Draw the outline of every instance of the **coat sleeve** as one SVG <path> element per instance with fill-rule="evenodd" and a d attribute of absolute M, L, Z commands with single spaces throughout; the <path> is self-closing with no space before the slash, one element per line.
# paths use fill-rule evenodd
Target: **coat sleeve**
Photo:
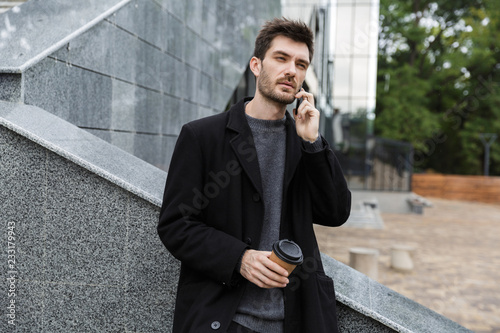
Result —
<path fill-rule="evenodd" d="M 230 286 L 234 281 L 233 274 L 241 255 L 247 246 L 244 242 L 232 236 L 209 225 L 203 211 L 205 203 L 199 193 L 203 192 L 206 171 L 200 141 L 189 124 L 183 127 L 176 144 L 169 168 L 157 230 L 161 240 L 170 253 L 185 265 L 223 284 Z"/>
<path fill-rule="evenodd" d="M 311 197 L 313 212 L 314 223 L 329 226 L 339 226 L 346 222 L 350 214 L 351 204 L 351 193 L 349 190 L 339 162 L 326 140 L 322 139 L 324 148 L 318 151 L 314 152 L 303 150 L 302 155 L 305 171 L 307 175 L 307 184 Z"/>

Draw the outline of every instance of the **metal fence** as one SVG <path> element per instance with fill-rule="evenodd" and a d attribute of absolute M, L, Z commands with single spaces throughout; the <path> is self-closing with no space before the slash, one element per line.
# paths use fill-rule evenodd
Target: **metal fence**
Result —
<path fill-rule="evenodd" d="M 341 164 L 350 188 L 354 190 L 397 191 L 411 191 L 412 166 L 410 162 L 412 157 L 413 151 L 411 144 L 403 142 L 375 137 L 371 137 L 362 142 L 351 141 L 348 149 L 337 150 L 336 154 Z"/>

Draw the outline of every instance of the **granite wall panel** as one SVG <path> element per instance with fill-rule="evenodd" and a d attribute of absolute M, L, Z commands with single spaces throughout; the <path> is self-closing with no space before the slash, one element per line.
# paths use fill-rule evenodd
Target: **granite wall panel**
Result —
<path fill-rule="evenodd" d="M 45 284 L 38 281 L 30 281 L 18 280 L 17 285 L 16 296 L 15 329 L 11 325 L 8 329 L 6 323 L 7 320 L 2 320 L 5 322 L 0 324 L 0 330 L 3 332 L 30 333 L 35 332 L 43 332 L 43 316 L 45 303 L 44 300 Z M 8 317 L 4 315 L 2 319 L 6 319 Z M 2 300 L 6 299 L 0 294 Z"/>
<path fill-rule="evenodd" d="M 176 117 L 175 113 L 183 112 L 180 118 L 184 121 L 196 119 L 196 111 L 180 111 L 177 105 L 182 98 L 118 80 L 77 67 L 71 67 L 62 61 L 49 58 L 43 61 L 35 68 L 28 70 L 25 74 L 27 78 L 25 99 L 27 103 L 38 103 L 41 107 L 63 119 L 85 128 L 134 132 L 143 132 L 155 134 L 177 134 L 181 123 L 172 123 L 171 119 Z M 209 85 L 211 78 L 203 75 L 195 69 L 190 67 L 175 67 L 176 60 L 169 57 L 176 76 L 182 87 L 186 87 L 187 83 L 193 85 L 189 90 L 184 88 L 185 97 L 193 97 L 197 95 L 209 105 L 209 96 L 207 92 L 200 93 L 201 83 Z M 87 83 L 86 88 L 70 84 L 73 80 Z M 97 113 L 88 112 L 93 108 L 98 109 Z M 164 77 L 165 81 L 173 81 L 167 78 L 169 72 Z M 198 105 L 191 101 L 190 105 Z M 190 82 L 186 77 L 193 78 Z M 28 80 L 35 77 L 37 80 Z M 158 83 L 159 87 L 164 83 Z M 55 105 L 54 100 L 59 101 Z"/>
<path fill-rule="evenodd" d="M 202 22 L 203 0 L 187 0 L 186 3 L 186 13 L 189 13 L 185 17 L 186 22 L 186 26 L 192 30 L 196 34 L 200 35 L 203 33 L 202 26 L 203 28 Z"/>
<path fill-rule="evenodd" d="M 171 16 L 166 10 L 162 10 L 161 6 L 157 3 L 153 1 L 138 1 L 136 0 L 131 2 L 131 8 L 127 9 L 119 10 L 105 20 L 108 21 L 127 32 L 131 32 L 140 39 L 150 44 L 155 46 L 164 51 L 167 50 L 167 43 L 163 36 L 166 32 L 170 24 Z"/>
<path fill-rule="evenodd" d="M 187 11 L 186 13 L 186 8 L 187 2 L 192 0 L 183 1 L 169 0 L 154 0 L 155 2 L 159 4 L 168 11 L 178 18 L 179 20 L 184 21 Z"/>
<path fill-rule="evenodd" d="M 65 120 L 81 127 L 88 127 L 109 128 L 112 102 L 112 88 L 113 82 L 111 78 L 58 60 L 54 58 L 46 58 L 35 66 L 29 69 L 24 73 L 25 89 L 24 99 L 26 104 L 35 105 Z M 99 112 L 92 112 L 92 110 L 99 110 Z"/>
<path fill-rule="evenodd" d="M 167 169 L 170 162 L 171 156 L 173 152 L 177 138 L 177 135 L 159 135 L 143 134 L 137 133 L 133 134 L 125 132 L 118 132 L 88 129 L 87 131 L 99 138 L 106 141 L 123 150 L 129 152 L 134 152 L 134 156 L 145 160 L 149 158 L 149 163 L 163 170 Z M 149 155 L 155 155 L 150 159 Z"/>
<path fill-rule="evenodd" d="M 171 327 L 175 293 L 174 281 L 178 278 L 179 263 L 165 250 L 156 233 L 156 225 L 158 218 L 158 207 L 133 195 L 128 191 L 65 159 L 0 125 L 0 186 L 1 190 L 0 215 L 2 231 L 6 230 L 8 221 L 15 222 L 16 240 L 16 297 L 6 297 L 7 288 L 0 288 L 1 305 L 5 309 L 10 298 L 16 300 L 16 332 L 120 332 L 129 331 L 164 332 Z M 9 332 L 8 320 L 1 320 L 0 332 Z M 0 278 L 4 281 L 11 275 L 5 270 L 0 270 Z M 7 262 L 7 253 L 3 250 L 0 256 L 2 262 Z"/>
<path fill-rule="evenodd" d="M 121 285 L 126 279 L 125 272 L 122 268 L 126 266 L 126 258 L 122 255 L 126 251 L 128 194 L 119 188 L 100 181 L 99 177 L 61 159 L 56 158 L 46 161 L 45 177 L 47 182 L 46 210 L 45 215 L 46 222 L 45 229 L 46 234 L 45 257 L 45 275 L 43 281 L 62 282 L 73 284 L 105 284 L 115 286 Z M 69 242 L 68 235 L 72 235 Z"/>
<path fill-rule="evenodd" d="M 21 74 L 13 73 L 0 73 L 0 100 L 3 100 L 11 102 L 22 102 L 22 78 Z"/>
<path fill-rule="evenodd" d="M 216 31 L 217 33 L 217 19 L 216 12 L 217 6 L 215 1 L 209 0 L 203 0 L 203 7 L 201 19 L 201 23 L 203 35 L 205 39 L 210 45 L 216 41 L 217 36 Z"/>
<path fill-rule="evenodd" d="M 163 136 L 144 134 L 137 133 L 134 138 L 134 155 L 139 158 L 145 160 L 149 159 L 149 163 L 155 166 L 160 167 L 167 161 L 163 159 L 162 153 L 167 150 L 167 146 L 164 146 Z"/>
<path fill-rule="evenodd" d="M 44 318 L 40 332 L 122 332 L 127 331 L 126 320 L 128 316 L 126 309 L 126 303 L 122 302 L 124 294 L 123 289 L 109 286 L 92 284 L 88 285 L 55 283 L 55 284 L 43 284 L 43 295 L 45 311 L 42 318 Z"/>
<path fill-rule="evenodd" d="M 177 16 L 171 13 L 167 13 L 168 17 L 168 25 L 163 31 L 163 38 L 164 42 L 167 46 L 167 53 L 174 56 L 180 60 L 184 59 L 185 44 L 186 38 L 186 28 L 182 20 Z M 180 4 L 184 2 L 179 1 Z"/>
<path fill-rule="evenodd" d="M 39 258 L 43 257 L 45 240 L 43 224 L 45 207 L 46 183 L 44 177 L 44 167 L 46 160 L 46 153 L 32 145 L 25 145 L 25 140 L 0 126 L 0 190 L 0 208 L 2 231 L 7 230 L 7 226 L 14 226 L 16 261 L 16 269 L 21 279 L 39 279 L 44 268 Z M 0 251 L 1 263 L 7 263 L 7 251 Z M 6 270 L 0 270 L 1 281 L 5 281 Z M 1 288 L 1 292 L 6 292 L 5 288 Z M 2 301 L 8 299 L 1 297 Z M 23 154 L 18 153 L 23 150 Z M 20 223 L 25 221 L 29 223 Z"/>
<path fill-rule="evenodd" d="M 131 221 L 129 233 L 134 236 L 129 243 L 128 275 L 131 280 L 143 281 L 141 283 L 128 285 L 126 295 L 130 309 L 127 311 L 130 315 L 126 321 L 130 331 L 161 332 L 167 331 L 173 324 L 171 313 L 173 313 L 176 293 L 176 283 L 171 283 L 178 280 L 179 265 L 172 263 L 166 255 L 166 249 L 157 239 L 156 225 L 152 225 L 149 221 L 158 221 L 158 210 L 153 210 L 141 200 L 130 198 L 135 209 L 131 212 Z M 151 311 L 151 303 L 160 305 L 164 311 Z M 143 280 L 143 275 L 151 276 L 148 280 Z"/>
<path fill-rule="evenodd" d="M 337 307 L 339 324 L 339 328 L 342 333 L 357 333 L 361 332 L 380 333 L 393 333 L 397 331 L 390 328 L 373 319 L 358 312 L 349 307 L 346 306 L 339 302 L 337 302 Z"/>

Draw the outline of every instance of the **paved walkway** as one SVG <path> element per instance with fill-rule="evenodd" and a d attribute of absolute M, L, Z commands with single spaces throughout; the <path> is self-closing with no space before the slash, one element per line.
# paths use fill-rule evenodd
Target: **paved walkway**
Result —
<path fill-rule="evenodd" d="M 493 205 L 428 198 L 433 204 L 433 208 L 426 208 L 423 215 L 382 214 L 385 225 L 383 230 L 358 229 L 342 227 L 338 228 L 315 227 L 321 251 L 348 265 L 350 247 L 366 247 L 380 250 L 378 277 L 377 281 L 402 294 L 478 333 L 500 333 L 500 205 Z M 408 244 L 416 247 L 414 260 L 415 268 L 411 273 L 397 272 L 390 268 L 390 247 L 396 244 Z"/>

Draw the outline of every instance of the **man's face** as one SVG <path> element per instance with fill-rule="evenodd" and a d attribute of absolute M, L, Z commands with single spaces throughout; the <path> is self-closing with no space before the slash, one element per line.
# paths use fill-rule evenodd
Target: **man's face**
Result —
<path fill-rule="evenodd" d="M 266 53 L 264 58 L 260 63 L 260 70 L 257 76 L 257 88 L 262 96 L 274 102 L 282 104 L 289 104 L 293 102 L 295 98 L 295 94 L 299 91 L 304 80 L 309 63 L 309 51 L 306 44 L 293 41 L 293 40 L 283 36 L 276 36 L 273 40 L 269 49 Z"/>

